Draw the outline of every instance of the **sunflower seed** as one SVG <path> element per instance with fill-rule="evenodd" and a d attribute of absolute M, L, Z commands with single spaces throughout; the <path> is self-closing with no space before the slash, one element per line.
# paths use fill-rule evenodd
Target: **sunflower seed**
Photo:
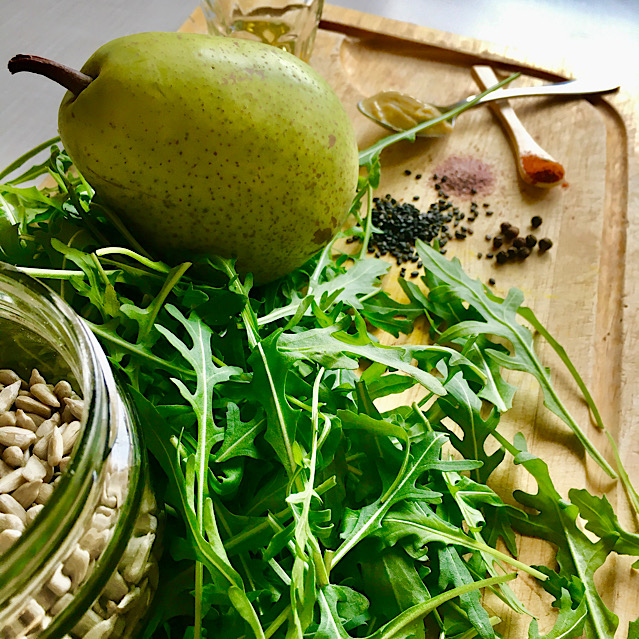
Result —
<path fill-rule="evenodd" d="M 6 448 L 2 454 L 2 458 L 6 463 L 14 468 L 18 468 L 25 465 L 25 455 L 23 451 L 20 447 L 14 445 Z"/>
<path fill-rule="evenodd" d="M 81 421 L 75 420 L 66 425 L 62 434 L 63 442 L 63 452 L 65 456 L 70 453 L 74 445 L 81 428 Z"/>
<path fill-rule="evenodd" d="M 0 532 L 0 554 L 4 553 L 7 550 L 20 538 L 22 533 L 18 530 L 14 529 L 7 529 Z"/>
<path fill-rule="evenodd" d="M 14 491 L 25 482 L 21 468 L 13 470 L 0 479 L 0 494 L 9 493 Z"/>
<path fill-rule="evenodd" d="M 31 416 L 30 416 L 22 410 L 20 409 L 15 411 L 16 421 L 16 425 L 22 428 L 36 432 L 38 427 L 35 423 Z"/>
<path fill-rule="evenodd" d="M 60 422 L 60 418 L 59 413 L 54 413 L 51 418 L 44 420 L 38 427 L 35 433 L 37 438 L 39 439 L 50 434 L 53 430 L 55 426 L 58 426 Z"/>
<path fill-rule="evenodd" d="M 41 504 L 36 504 L 27 509 L 26 514 L 26 525 L 30 525 L 45 506 Z"/>
<path fill-rule="evenodd" d="M 29 381 L 29 386 L 31 387 L 36 384 L 47 384 L 45 379 L 38 370 L 39 369 L 34 368 L 31 373 Z"/>
<path fill-rule="evenodd" d="M 36 435 L 29 430 L 14 426 L 5 426 L 0 428 L 0 444 L 8 447 L 13 446 L 17 446 L 22 449 L 26 448 L 36 441 Z"/>
<path fill-rule="evenodd" d="M 12 496 L 26 509 L 30 507 L 39 496 L 41 489 L 46 486 L 50 486 L 50 484 L 44 484 L 41 479 L 24 483 L 12 492 Z"/>
<path fill-rule="evenodd" d="M 78 546 L 76 546 L 72 553 L 64 562 L 63 569 L 63 573 L 71 579 L 73 588 L 84 581 L 88 571 L 91 559 L 88 552 Z M 114 574 L 119 574 L 116 570 Z"/>
<path fill-rule="evenodd" d="M 7 386 L 19 381 L 22 383 L 21 378 L 13 370 L 7 369 L 0 369 L 0 384 Z"/>
<path fill-rule="evenodd" d="M 34 455 L 32 455 L 23 468 L 23 475 L 26 481 L 44 480 L 47 474 L 47 469 L 41 459 Z"/>
<path fill-rule="evenodd" d="M 54 387 L 53 393 L 57 396 L 58 400 L 62 400 L 66 398 L 70 398 L 72 395 L 72 388 L 70 383 L 64 380 L 60 380 Z"/>
<path fill-rule="evenodd" d="M 32 449 L 32 453 L 38 457 L 42 460 L 46 460 L 48 455 L 48 448 L 49 444 L 50 434 L 44 436 L 38 440 L 35 444 Z"/>
<path fill-rule="evenodd" d="M 0 478 L 4 477 L 14 470 L 14 469 L 1 459 L 0 460 Z"/>
<path fill-rule="evenodd" d="M 63 456 L 63 441 L 62 436 L 58 427 L 55 427 L 49 439 L 49 443 L 47 456 L 47 460 L 50 466 L 54 467 L 59 464 Z"/>
<path fill-rule="evenodd" d="M 9 426 L 16 426 L 17 421 L 16 420 L 16 412 L 9 410 L 0 415 L 0 427 Z"/>
<path fill-rule="evenodd" d="M 60 402 L 56 396 L 48 386 L 44 383 L 37 383 L 30 386 L 30 391 L 35 398 L 41 402 L 51 407 L 56 408 L 60 408 Z"/>
<path fill-rule="evenodd" d="M 15 398 L 15 406 L 27 412 L 39 415 L 46 419 L 51 417 L 52 411 L 51 407 L 43 403 L 31 395 L 20 395 Z"/>
<path fill-rule="evenodd" d="M 0 392 L 0 413 L 7 411 L 11 408 L 17 399 L 21 384 L 21 381 L 16 381 L 4 387 Z"/>
<path fill-rule="evenodd" d="M 84 402 L 82 400 L 75 398 L 71 397 L 69 398 L 65 398 L 64 401 L 66 405 L 70 410 L 73 416 L 77 419 L 81 420 L 83 415 L 84 406 Z"/>
<path fill-rule="evenodd" d="M 37 498 L 35 500 L 37 504 L 45 504 L 48 500 L 53 492 L 54 488 L 53 484 L 49 483 L 42 483 L 39 487 Z"/>
<path fill-rule="evenodd" d="M 17 530 L 21 532 L 24 530 L 25 525 L 22 519 L 14 514 L 0 513 L 0 532 L 8 529 Z"/>
<path fill-rule="evenodd" d="M 60 597 L 69 592 L 72 584 L 70 578 L 63 574 L 62 571 L 63 566 L 59 565 L 52 577 L 47 583 L 47 587 L 55 594 Z"/>
<path fill-rule="evenodd" d="M 13 515 L 21 519 L 21 520 L 25 525 L 27 521 L 27 512 L 17 500 L 12 496 L 8 494 L 0 495 L 0 513 L 9 514 Z"/>

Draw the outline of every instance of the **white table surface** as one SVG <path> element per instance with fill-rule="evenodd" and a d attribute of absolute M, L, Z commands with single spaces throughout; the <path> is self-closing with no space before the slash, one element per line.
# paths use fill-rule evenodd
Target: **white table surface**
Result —
<path fill-rule="evenodd" d="M 64 89 L 43 78 L 24 73 L 13 76 L 6 70 L 6 63 L 14 54 L 27 53 L 48 57 L 78 69 L 98 46 L 118 36 L 148 30 L 177 30 L 196 5 L 198 0 L 0 0 L 0 170 L 23 153 L 56 134 L 57 111 Z M 521 47 L 530 52 L 536 46 L 556 50 L 582 67 L 586 61 L 619 75 L 622 70 L 639 67 L 639 0 L 473 0 L 333 0 L 333 4 L 499 44 Z M 638 76 L 632 73 L 633 83 Z"/>

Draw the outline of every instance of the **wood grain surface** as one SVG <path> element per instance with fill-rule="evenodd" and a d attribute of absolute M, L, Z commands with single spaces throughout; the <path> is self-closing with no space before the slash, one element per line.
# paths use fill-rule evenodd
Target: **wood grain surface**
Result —
<path fill-rule="evenodd" d="M 595 398 L 606 425 L 618 443 L 621 457 L 636 487 L 639 483 L 639 363 L 637 310 L 639 262 L 636 123 L 639 119 L 639 95 L 623 86 L 617 95 L 589 100 L 536 98 L 510 102 L 534 139 L 567 169 L 564 184 L 548 190 L 526 186 L 519 177 L 508 139 L 491 110 L 482 107 L 460 115 L 453 133 L 443 138 L 396 144 L 382 155 L 382 181 L 377 196 L 388 194 L 426 210 L 437 198 L 433 176 L 450 157 L 469 158 L 482 162 L 495 178 L 492 188 L 471 198 L 451 196 L 451 202 L 468 212 L 472 199 L 478 203 L 479 214 L 467 239 L 449 241 L 447 256 L 458 257 L 469 274 L 486 282 L 494 278 L 494 292 L 503 297 L 512 286 L 523 290 L 525 302 L 568 352 Z M 490 64 L 501 78 L 514 70 L 523 73 L 514 83 L 531 85 L 573 77 L 571 70 L 548 60 L 519 58 L 515 47 L 498 50 L 487 43 L 328 5 L 325 9 L 311 64 L 329 81 L 351 116 L 362 150 L 386 134 L 356 110 L 357 100 L 381 90 L 395 89 L 435 104 L 448 104 L 479 90 L 471 75 L 472 64 Z M 524 431 L 531 451 L 546 460 L 555 483 L 564 496 L 570 487 L 584 487 L 609 497 L 624 524 L 636 531 L 622 488 L 603 474 L 583 453 L 569 429 L 545 409 L 536 382 L 523 375 L 515 380 L 521 387 L 512 410 L 501 421 L 508 437 Z M 625 558 L 609 561 L 597 574 L 605 602 L 620 618 L 618 637 L 625 637 L 628 622 L 639 617 L 639 575 Z M 500 266 L 485 257 L 491 246 L 485 235 L 495 236 L 503 220 L 518 226 L 522 234 L 531 233 L 530 220 L 535 214 L 544 220 L 536 235 L 550 237 L 554 246 L 541 256 L 536 251 L 525 261 Z M 611 461 L 606 435 L 597 431 L 574 384 L 550 348 L 540 342 L 542 360 L 551 367 L 556 387 L 572 414 Z M 540 618 L 542 635 L 552 625 L 551 599 L 528 578 L 522 576 L 514 586 L 525 605 Z M 525 637 L 529 621 L 509 616 L 498 601 L 490 602 L 505 620 L 499 629 L 506 638 Z M 533 563 L 552 556 L 552 550 L 536 540 L 520 540 L 521 559 Z M 535 482 L 514 469 L 500 478 L 501 494 L 515 486 L 535 493 Z M 205 31 L 201 14 L 196 9 L 181 30 Z M 395 265 L 384 283 L 389 291 L 401 299 Z M 426 340 L 418 325 L 407 341 Z"/>

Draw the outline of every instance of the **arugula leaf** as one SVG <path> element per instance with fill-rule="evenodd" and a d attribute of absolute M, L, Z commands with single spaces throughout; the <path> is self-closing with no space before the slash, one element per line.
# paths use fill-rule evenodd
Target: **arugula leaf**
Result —
<path fill-rule="evenodd" d="M 286 393 L 287 379 L 289 375 L 288 360 L 278 351 L 278 340 L 281 331 L 278 330 L 255 346 L 248 362 L 254 372 L 250 387 L 254 395 L 266 412 L 267 421 L 265 439 L 272 447 L 290 478 L 294 473 L 297 466 L 293 449 L 295 438 L 296 426 L 301 410 L 291 407 Z"/>
<path fill-rule="evenodd" d="M 344 540 L 331 559 L 331 568 L 335 566 L 355 545 L 370 534 L 374 533 L 382 524 L 384 518 L 392 506 L 399 501 L 406 499 L 439 499 L 439 494 L 423 488 L 416 486 L 416 482 L 426 470 L 436 468 L 464 470 L 477 467 L 477 463 L 466 461 L 442 462 L 439 457 L 440 450 L 446 438 L 444 435 L 431 433 L 421 442 L 417 445 L 412 447 L 408 463 L 402 466 L 403 470 L 398 476 L 393 477 L 391 490 L 387 485 L 383 495 L 373 502 L 357 511 L 347 511 L 348 516 L 345 520 L 345 527 L 341 535 Z"/>
<path fill-rule="evenodd" d="M 480 317 L 457 322 L 446 330 L 438 339 L 442 343 L 479 334 L 500 336 L 509 341 L 513 350 L 508 356 L 496 349 L 485 349 L 486 354 L 500 365 L 510 369 L 527 372 L 535 377 L 543 392 L 545 405 L 571 428 L 586 450 L 605 472 L 614 478 L 616 474 L 610 465 L 594 446 L 560 400 L 551 382 L 548 372 L 536 356 L 531 331 L 517 322 L 516 315 L 523 301 L 523 294 L 518 289 L 511 289 L 504 300 L 498 300 L 495 296 L 487 297 L 483 283 L 471 279 L 463 270 L 458 259 L 448 261 L 440 253 L 418 239 L 416 245 L 427 272 L 425 278 L 429 283 L 432 295 L 436 292 L 440 298 L 444 293 L 466 301 Z M 439 286 L 435 289 L 435 277 Z"/>
<path fill-rule="evenodd" d="M 224 438 L 222 445 L 215 454 L 214 459 L 215 463 L 221 463 L 239 456 L 245 456 L 260 459 L 260 454 L 255 444 L 255 437 L 265 428 L 265 419 L 260 413 L 247 422 L 242 422 L 239 407 L 234 402 L 229 402 L 227 409 L 226 420 L 226 426 Z"/>
<path fill-rule="evenodd" d="M 513 511 L 511 518 L 514 527 L 524 534 L 536 536 L 551 542 L 557 547 L 556 560 L 561 571 L 565 574 L 575 575 L 583 585 L 587 611 L 585 627 L 590 636 L 598 639 L 613 638 L 618 624 L 618 617 L 606 607 L 598 592 L 594 579 L 595 571 L 602 566 L 611 548 L 608 540 L 602 539 L 593 543 L 581 530 L 577 525 L 578 507 L 561 498 L 553 485 L 546 463 L 528 452 L 522 435 L 518 435 L 511 449 L 515 454 L 515 463 L 523 465 L 535 479 L 538 485 L 538 491 L 535 495 L 518 491 L 513 492 L 516 499 L 524 506 L 535 509 L 536 513 L 530 514 L 523 511 Z"/>
<path fill-rule="evenodd" d="M 440 572 L 439 579 L 439 585 L 442 590 L 449 585 L 456 587 L 474 583 L 474 579 L 462 559 L 453 548 L 448 547 L 438 550 Z M 470 622 L 477 631 L 478 635 L 484 639 L 493 639 L 495 634 L 488 614 L 481 604 L 480 593 L 476 590 L 460 595 L 460 604 L 467 614 Z"/>
<path fill-rule="evenodd" d="M 559 605 L 559 613 L 556 621 L 552 629 L 546 635 L 540 636 L 538 630 L 538 624 L 536 619 L 532 619 L 528 633 L 528 639 L 574 639 L 582 636 L 584 624 L 586 619 L 587 612 L 586 607 L 586 601 L 584 598 L 577 607 L 573 609 L 572 604 L 572 599 L 569 592 L 564 589 L 561 594 Z"/>

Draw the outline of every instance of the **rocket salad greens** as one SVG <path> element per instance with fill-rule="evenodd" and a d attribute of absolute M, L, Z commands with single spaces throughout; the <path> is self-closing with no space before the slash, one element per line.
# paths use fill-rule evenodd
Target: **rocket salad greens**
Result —
<path fill-rule="evenodd" d="M 380 286 L 388 265 L 361 255 L 332 257 L 333 243 L 301 269 L 278 282 L 254 290 L 250 277 L 238 277 L 232 260 L 217 259 L 194 266 L 187 263 L 172 268 L 150 259 L 113 220 L 85 181 L 70 171 L 70 160 L 53 139 L 48 158 L 0 186 L 0 258 L 46 281 L 90 324 L 136 406 L 158 496 L 165 505 L 164 551 L 159 588 L 142 638 L 223 637 L 349 639 L 501 637 L 498 606 L 529 617 L 528 639 L 541 639 L 538 624 L 511 587 L 518 574 L 535 581 L 555 599 L 556 623 L 544 638 L 613 637 L 619 622 L 598 593 L 594 574 L 611 552 L 639 557 L 639 535 L 623 528 L 607 499 L 576 488 L 566 498 L 557 492 L 546 464 L 528 450 L 524 433 L 510 440 L 499 431 L 500 416 L 510 409 L 516 389 L 503 376 L 509 369 L 530 373 L 541 386 L 546 406 L 573 430 L 582 446 L 610 476 L 619 475 L 636 510 L 639 500 L 618 462 L 616 470 L 599 453 L 564 406 L 534 348 L 531 331 L 520 319 L 547 337 L 577 381 L 596 416 L 596 408 L 565 353 L 523 304 L 523 295 L 514 289 L 502 300 L 429 245 L 417 245 L 426 274 L 420 283 L 399 279 L 408 301 L 396 302 Z M 354 204 L 357 222 L 351 233 L 371 234 L 370 216 L 358 216 L 378 182 L 380 148 L 361 154 L 368 171 Z M 495 470 L 514 465 L 523 466 L 537 484 L 537 492 L 502 495 L 492 486 Z M 517 559 L 517 535 L 538 537 L 551 543 L 557 554 L 549 564 L 530 566 Z M 426 318 L 432 342 L 422 345 L 383 345 L 376 336 L 376 329 L 398 336 L 409 333 L 418 318 Z M 37 189 L 23 184 L 48 174 L 55 187 Z M 410 404 L 389 401 L 416 387 L 422 390 Z M 28 154 L 4 173 L 5 179 L 31 160 Z M 629 625 L 628 637 L 639 637 L 639 620 Z"/>

